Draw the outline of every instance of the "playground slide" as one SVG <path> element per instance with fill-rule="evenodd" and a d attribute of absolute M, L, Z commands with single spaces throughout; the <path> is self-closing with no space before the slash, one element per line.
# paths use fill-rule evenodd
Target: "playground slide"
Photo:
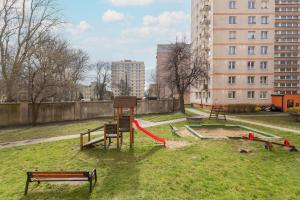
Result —
<path fill-rule="evenodd" d="M 140 126 L 139 122 L 136 120 L 134 120 L 134 123 L 138 129 L 152 138 L 157 141 L 164 144 L 164 145 L 166 144 L 166 140 L 163 138 L 159 137 L 147 130 Z"/>

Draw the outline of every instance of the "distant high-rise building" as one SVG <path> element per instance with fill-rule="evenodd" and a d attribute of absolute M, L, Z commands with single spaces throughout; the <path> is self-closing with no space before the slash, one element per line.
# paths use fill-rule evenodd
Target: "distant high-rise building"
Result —
<path fill-rule="evenodd" d="M 136 96 L 140 98 L 144 97 L 145 89 L 145 67 L 144 62 L 133 61 L 129 60 L 124 60 L 126 61 L 113 62 L 112 65 L 112 92 L 113 92 L 115 96 L 120 96 L 125 95 Z"/>
<path fill-rule="evenodd" d="M 192 103 L 207 105 L 249 104 L 268 105 L 272 102 L 271 96 L 274 92 L 283 93 L 299 92 L 299 42 L 299 38 L 297 38 L 300 30 L 299 21 L 299 0 L 228 0 L 224 1 L 216 0 L 192 0 L 192 45 L 193 59 L 198 58 L 207 61 L 209 64 L 206 69 L 208 76 L 203 78 L 192 88 L 191 97 Z M 274 65 L 275 67 L 275 82 L 274 79 Z M 287 87 L 295 86 L 292 90 Z"/>

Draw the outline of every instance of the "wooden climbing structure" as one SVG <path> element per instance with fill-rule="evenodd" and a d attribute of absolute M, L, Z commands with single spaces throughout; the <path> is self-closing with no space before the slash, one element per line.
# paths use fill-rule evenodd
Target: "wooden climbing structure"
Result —
<path fill-rule="evenodd" d="M 123 135 L 126 131 L 130 133 L 130 147 L 132 147 L 134 143 L 134 130 L 133 126 L 134 118 L 134 113 L 137 106 L 137 97 L 133 96 L 118 96 L 120 97 L 115 97 L 114 102 L 114 111 L 116 122 L 117 120 L 116 127 L 116 136 L 118 149 L 120 145 L 120 141 L 122 143 L 123 139 Z M 106 147 L 106 139 L 108 134 L 106 130 L 104 131 L 105 145 Z"/>

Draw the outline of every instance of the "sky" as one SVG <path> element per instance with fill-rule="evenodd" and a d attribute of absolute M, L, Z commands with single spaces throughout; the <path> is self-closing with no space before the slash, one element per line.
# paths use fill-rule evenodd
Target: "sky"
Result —
<path fill-rule="evenodd" d="M 79 48 L 85 50 L 90 56 L 91 62 L 102 61 L 115 61 L 127 59 L 141 61 L 145 61 L 146 71 L 146 77 L 149 77 L 150 72 L 156 67 L 156 52 L 157 44 L 171 43 L 186 36 L 188 41 L 190 37 L 190 0 L 59 0 L 58 3 L 62 11 L 62 17 L 66 22 L 63 26 L 62 30 L 64 38 L 68 40 L 74 48 Z"/>

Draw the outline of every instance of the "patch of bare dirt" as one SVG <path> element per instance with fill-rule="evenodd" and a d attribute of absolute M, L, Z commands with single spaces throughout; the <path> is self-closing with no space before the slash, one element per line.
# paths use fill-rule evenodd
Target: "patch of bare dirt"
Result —
<path fill-rule="evenodd" d="M 196 138 L 190 131 L 185 128 L 181 128 L 177 133 L 180 137 L 195 137 Z"/>
<path fill-rule="evenodd" d="M 221 128 L 209 129 L 200 128 L 202 129 L 195 129 L 197 132 L 203 136 L 214 137 L 243 137 L 243 136 L 247 137 L 249 133 L 249 131 L 245 131 L 240 129 L 225 129 Z"/>
<path fill-rule="evenodd" d="M 191 145 L 191 143 L 186 141 L 167 141 L 166 143 L 166 147 L 170 149 L 177 149 L 186 147 Z"/>

